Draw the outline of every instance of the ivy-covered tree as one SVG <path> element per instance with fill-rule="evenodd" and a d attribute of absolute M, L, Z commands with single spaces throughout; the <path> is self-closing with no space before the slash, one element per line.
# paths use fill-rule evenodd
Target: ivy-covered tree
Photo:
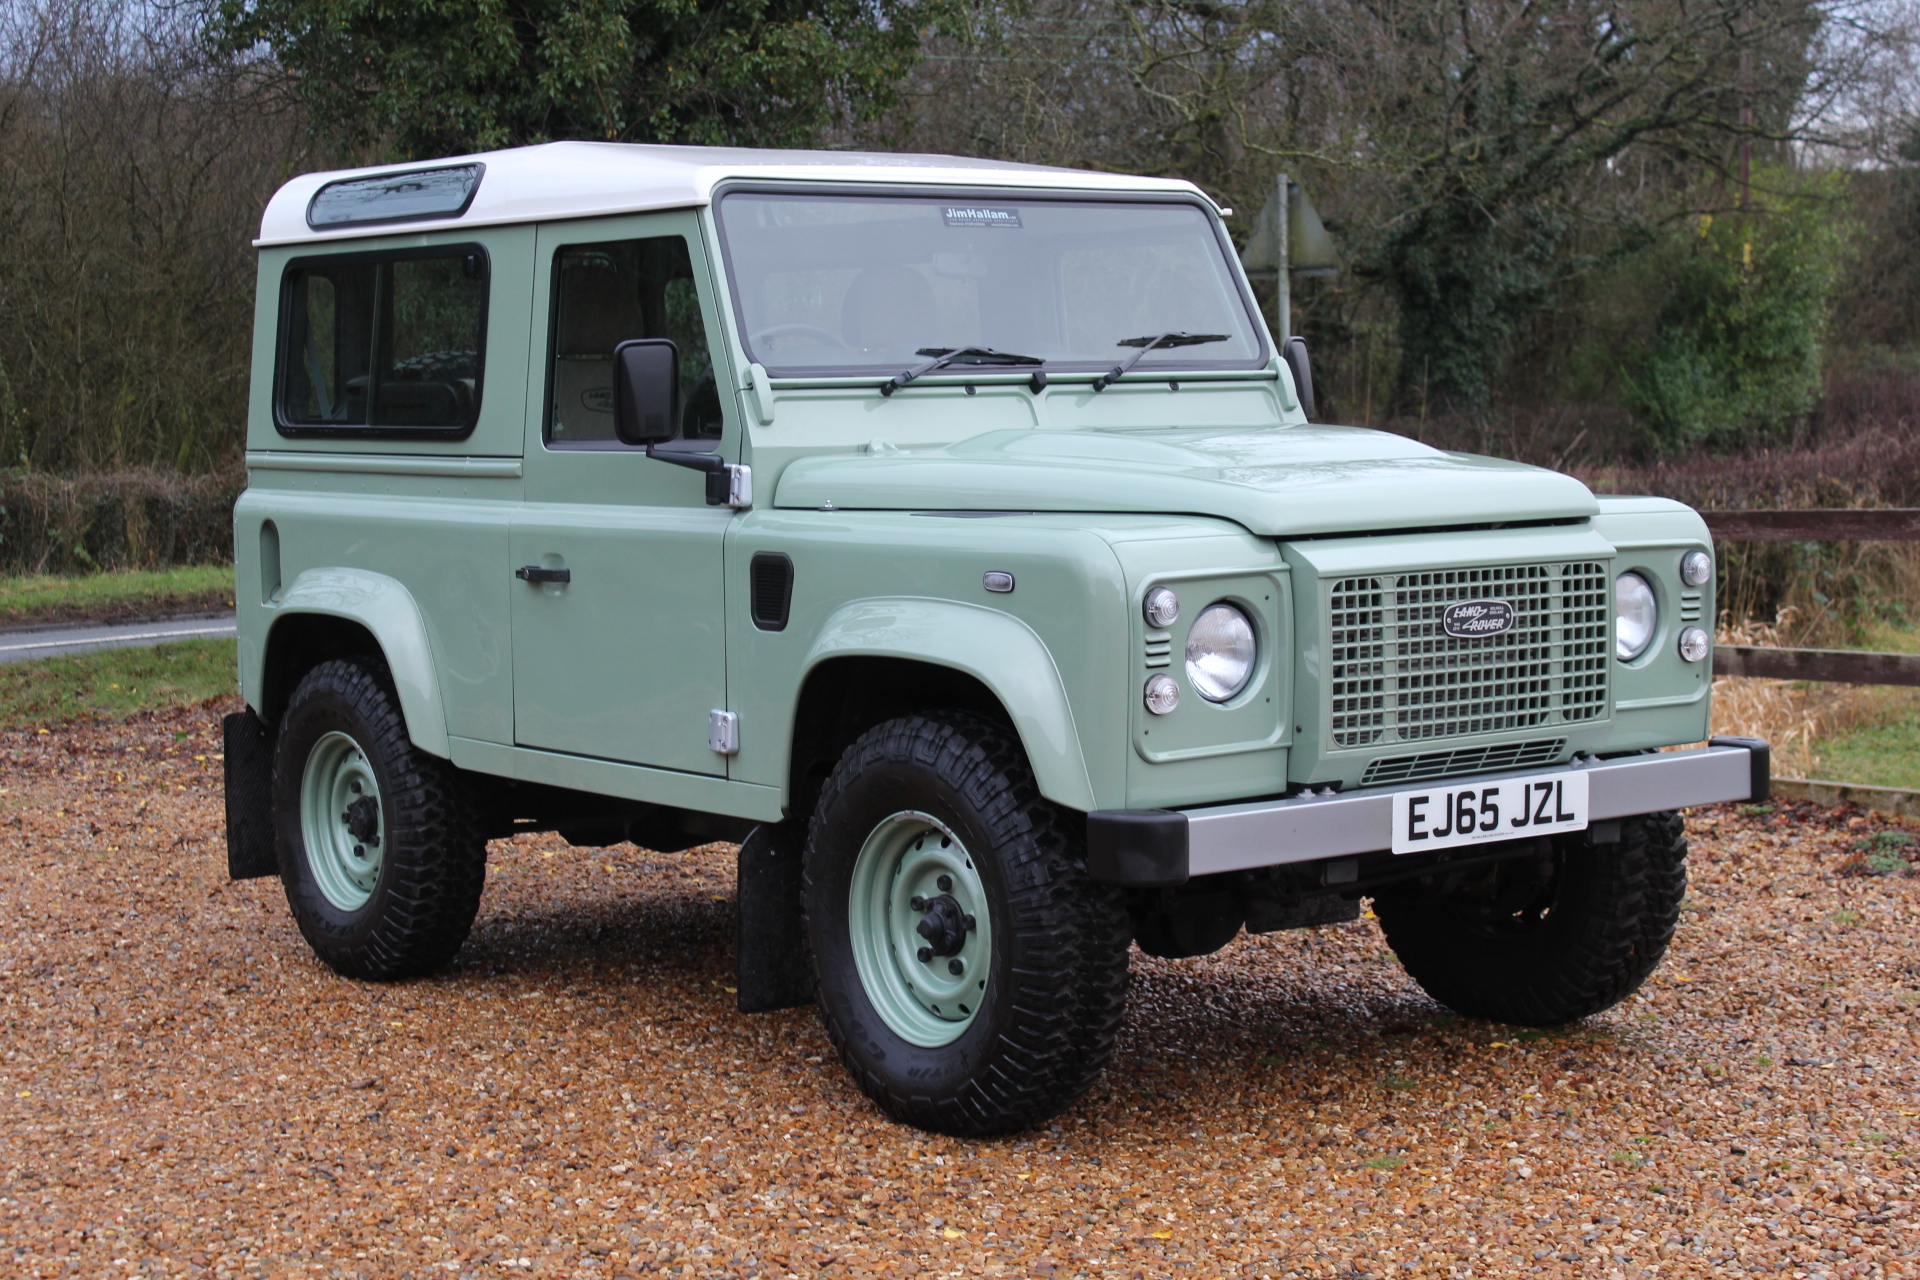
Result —
<path fill-rule="evenodd" d="M 564 139 L 773 146 L 807 145 L 831 124 L 868 118 L 886 109 L 918 51 L 920 24 L 932 20 L 940 0 L 423 0 L 217 0 L 212 37 L 229 54 L 266 49 L 291 76 L 315 127 L 358 147 L 371 145 L 408 159 Z"/>

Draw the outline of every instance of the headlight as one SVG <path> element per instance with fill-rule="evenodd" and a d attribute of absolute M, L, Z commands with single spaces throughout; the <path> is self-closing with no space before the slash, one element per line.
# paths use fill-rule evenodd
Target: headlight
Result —
<path fill-rule="evenodd" d="M 1630 661 L 1643 654 L 1654 637 L 1658 620 L 1657 604 L 1652 587 L 1639 573 L 1629 571 L 1618 575 L 1615 586 L 1615 645 L 1617 657 L 1623 661 Z"/>
<path fill-rule="evenodd" d="M 1692 627 L 1684 629 L 1679 638 L 1678 647 L 1683 659 L 1688 662 L 1699 662 L 1707 656 L 1711 645 L 1708 634 L 1703 628 Z"/>
<path fill-rule="evenodd" d="M 1686 584 L 1692 586 L 1702 586 L 1712 578 L 1713 564 L 1711 556 L 1706 551 L 1696 550 L 1688 553 L 1683 557 L 1681 564 L 1681 577 Z"/>
<path fill-rule="evenodd" d="M 1201 612 L 1190 629 L 1186 647 L 1186 670 L 1193 688 L 1209 701 L 1225 703 L 1244 689 L 1253 673 L 1256 655 L 1255 633 L 1251 622 L 1241 610 L 1231 604 L 1215 603 Z"/>

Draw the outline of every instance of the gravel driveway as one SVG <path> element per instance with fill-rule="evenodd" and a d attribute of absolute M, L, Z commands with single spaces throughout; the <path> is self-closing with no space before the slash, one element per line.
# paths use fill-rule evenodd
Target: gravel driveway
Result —
<path fill-rule="evenodd" d="M 843 1077 L 810 1010 L 743 1018 L 731 1004 L 731 850 L 665 857 L 630 848 L 574 852 L 550 835 L 496 843 L 481 920 L 455 967 L 434 980 L 387 988 L 341 981 L 310 958 L 274 882 L 224 880 L 217 712 L 207 707 L 122 724 L 0 735 L 0 899 L 10 926 L 0 940 L 0 1272 L 10 1275 L 976 1275 L 1045 1276 L 1920 1275 L 1915 1154 L 1920 1148 L 1920 878 L 1899 871 L 1902 830 L 1837 810 L 1707 811 L 1694 818 L 1693 888 L 1675 953 L 1636 1000 L 1564 1033 L 1544 1035 L 1451 1018 L 1404 979 L 1371 922 L 1243 940 L 1205 961 L 1137 960 L 1129 1027 L 1104 1082 L 1058 1124 L 1016 1140 L 972 1143 L 908 1132 L 879 1118 Z"/>

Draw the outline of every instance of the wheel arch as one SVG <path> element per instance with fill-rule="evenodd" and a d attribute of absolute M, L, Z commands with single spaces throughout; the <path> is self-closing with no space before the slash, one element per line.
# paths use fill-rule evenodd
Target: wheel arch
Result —
<path fill-rule="evenodd" d="M 445 713 L 424 616 L 407 588 L 396 579 L 367 571 L 335 568 L 307 570 L 294 579 L 273 608 L 258 669 L 247 673 L 242 693 L 260 716 L 270 723 L 276 721 L 302 675 L 318 662 L 341 657 L 374 657 L 383 661 L 391 675 L 411 741 L 423 751 L 443 759 L 451 756 Z"/>
<path fill-rule="evenodd" d="M 1021 741 L 1042 795 L 1055 803 L 1085 812 L 1098 806 L 1065 686 L 1046 643 L 1021 620 L 999 611 L 945 600 L 861 600 L 844 606 L 828 619 L 809 653 L 796 703 L 789 767 L 789 792 L 794 812 L 805 812 L 819 785 L 847 745 L 872 725 L 901 714 L 940 709 L 971 711 L 1007 724 Z"/>

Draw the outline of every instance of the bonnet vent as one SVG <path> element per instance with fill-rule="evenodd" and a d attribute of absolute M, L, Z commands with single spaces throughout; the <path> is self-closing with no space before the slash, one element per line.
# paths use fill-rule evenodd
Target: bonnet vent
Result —
<path fill-rule="evenodd" d="M 793 581 L 793 567 L 791 559 L 783 553 L 759 552 L 753 556 L 750 569 L 751 615 L 754 626 L 766 631 L 782 631 L 788 623 Z"/>

